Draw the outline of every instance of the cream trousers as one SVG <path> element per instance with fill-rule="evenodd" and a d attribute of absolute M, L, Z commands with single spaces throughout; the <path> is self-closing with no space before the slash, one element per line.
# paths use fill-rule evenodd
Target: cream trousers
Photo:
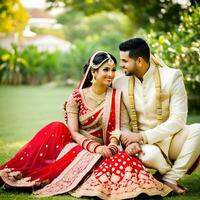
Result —
<path fill-rule="evenodd" d="M 144 153 L 144 155 L 140 154 L 139 158 L 143 163 L 146 167 L 151 168 L 157 169 L 163 176 L 162 180 L 175 184 L 177 184 L 177 181 L 185 175 L 186 173 L 194 163 L 200 154 L 200 124 L 193 124 L 191 125 L 186 125 L 181 131 L 174 135 L 174 136 L 171 142 L 169 150 L 169 159 L 172 161 L 173 165 L 171 166 L 166 160 L 158 146 L 150 144 L 144 144 L 142 145 L 142 149 Z"/>

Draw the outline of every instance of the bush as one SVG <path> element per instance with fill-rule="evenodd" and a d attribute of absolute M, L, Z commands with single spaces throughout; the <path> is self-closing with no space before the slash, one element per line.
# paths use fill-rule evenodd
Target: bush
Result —
<path fill-rule="evenodd" d="M 17 46 L 13 44 L 12 47 L 11 51 L 9 51 L 5 49 L 0 49 L 0 82 L 4 84 L 12 84 L 17 85 L 22 83 L 23 77 L 23 72 L 26 68 L 27 67 L 27 63 L 25 59 L 21 56 L 21 52 L 19 52 Z"/>
<path fill-rule="evenodd" d="M 183 73 L 186 86 L 189 98 L 189 102 L 190 112 L 200 112 L 200 69 L 199 65 L 200 61 L 200 40 L 199 36 L 200 24 L 200 8 L 197 3 L 196 6 L 189 7 L 189 10 L 185 11 L 181 19 L 181 23 L 172 30 L 166 33 L 162 32 L 157 32 L 151 31 L 147 33 L 143 30 L 139 30 L 138 34 L 142 35 L 147 40 L 150 45 L 152 53 L 156 54 L 170 67 L 176 68 L 180 68 Z"/>

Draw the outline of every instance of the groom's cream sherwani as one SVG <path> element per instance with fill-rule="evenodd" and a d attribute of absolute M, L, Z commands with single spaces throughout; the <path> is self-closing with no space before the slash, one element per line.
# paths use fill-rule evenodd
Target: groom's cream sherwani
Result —
<path fill-rule="evenodd" d="M 182 74 L 180 70 L 167 67 L 159 67 L 159 70 L 161 82 L 161 97 L 163 121 L 159 126 L 156 116 L 156 102 L 155 81 L 153 76 L 156 66 L 152 64 L 144 76 L 142 83 L 136 76 L 135 79 L 134 95 L 136 112 L 138 120 L 138 126 L 139 130 L 142 134 L 146 147 L 144 144 L 144 151 L 147 151 L 147 155 L 151 153 L 156 155 L 160 151 L 154 151 L 159 145 L 159 147 L 167 158 L 171 160 L 176 160 L 173 166 L 166 162 L 166 160 L 162 157 L 162 161 L 154 158 L 154 162 L 158 162 L 157 164 L 153 163 L 152 166 L 158 169 L 161 173 L 165 174 L 164 179 L 170 182 L 174 183 L 185 174 L 200 154 L 200 125 L 196 124 L 189 126 L 185 125 L 187 118 L 187 96 L 183 80 Z M 113 87 L 122 91 L 124 103 L 130 116 L 128 93 L 128 88 L 129 76 L 122 75 L 114 80 Z M 164 165 L 160 165 L 158 164 L 164 160 Z M 147 158 L 147 165 L 151 165 Z M 150 150 L 151 146 L 154 150 Z M 159 156 L 155 157 L 159 159 Z M 177 176 L 176 173 L 180 173 Z"/>

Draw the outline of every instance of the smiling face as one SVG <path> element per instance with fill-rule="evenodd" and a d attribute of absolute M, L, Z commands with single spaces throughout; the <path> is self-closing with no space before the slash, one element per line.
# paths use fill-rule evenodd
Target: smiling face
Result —
<path fill-rule="evenodd" d="M 109 87 L 107 86 L 110 86 L 112 82 L 115 77 L 116 65 L 114 64 L 110 65 L 108 61 L 104 63 L 99 69 L 94 71 L 93 74 L 94 77 L 95 75 L 95 79 L 96 83 Z"/>
<path fill-rule="evenodd" d="M 130 57 L 129 56 L 129 51 L 120 51 L 120 65 L 124 71 L 124 72 L 126 76 L 130 76 L 136 74 L 137 74 L 138 70 L 139 70 L 138 61 Z"/>

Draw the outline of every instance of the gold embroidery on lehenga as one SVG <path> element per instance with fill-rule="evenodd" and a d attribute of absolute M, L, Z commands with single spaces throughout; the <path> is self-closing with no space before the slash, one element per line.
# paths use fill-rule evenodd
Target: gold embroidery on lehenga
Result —
<path fill-rule="evenodd" d="M 81 180 L 92 168 L 96 162 L 100 159 L 101 155 L 97 154 L 91 153 L 85 150 L 82 150 L 77 156 L 74 160 L 57 178 L 53 180 L 54 181 L 40 190 L 34 192 L 34 194 L 42 197 L 43 196 L 49 196 L 68 192 L 78 185 L 78 184 Z"/>

